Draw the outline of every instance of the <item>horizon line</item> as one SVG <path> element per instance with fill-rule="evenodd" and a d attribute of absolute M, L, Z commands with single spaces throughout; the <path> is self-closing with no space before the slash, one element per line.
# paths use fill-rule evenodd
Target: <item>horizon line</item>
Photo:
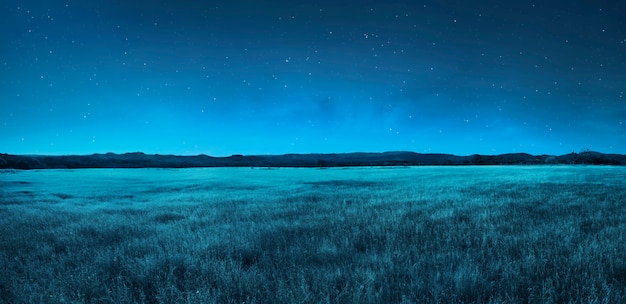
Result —
<path fill-rule="evenodd" d="M 168 153 L 164 154 L 158 153 L 150 153 L 139 151 L 121 152 L 96 152 L 89 154 L 16 154 L 0 152 L 0 154 L 20 156 L 44 156 L 51 157 L 74 156 L 80 156 L 103 155 L 111 154 L 115 155 L 136 154 L 141 154 L 151 156 L 176 156 L 183 157 L 206 156 L 218 158 L 224 158 L 236 156 L 272 156 L 295 155 L 322 155 L 345 154 L 373 154 L 396 153 L 412 153 L 426 155 L 449 155 L 462 157 L 475 155 L 492 156 L 516 154 L 525 154 L 535 156 L 559 156 L 571 154 L 592 153 L 596 153 L 608 155 L 626 155 L 626 153 L 607 153 L 586 149 L 577 152 L 573 151 L 568 153 L 558 154 L 547 154 L 549 153 L 534 154 L 527 152 L 512 152 L 488 154 L 475 153 L 469 154 L 459 154 L 440 152 L 419 152 L 407 150 L 391 150 L 379 152 L 354 151 L 352 152 L 313 152 L 299 153 L 295 152 L 274 154 L 270 153 L 264 154 L 241 154 L 237 153 L 228 155 L 223 155 L 219 156 L 202 153 L 198 154 L 176 154 Z"/>

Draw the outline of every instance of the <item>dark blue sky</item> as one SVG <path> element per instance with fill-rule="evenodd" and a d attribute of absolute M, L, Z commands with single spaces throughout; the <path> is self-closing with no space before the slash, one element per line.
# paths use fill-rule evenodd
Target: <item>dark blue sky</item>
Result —
<path fill-rule="evenodd" d="M 0 152 L 18 154 L 81 154 L 142 151 L 146 153 L 230 155 L 408 150 L 422 153 L 493 154 L 516 152 L 563 154 L 586 148 L 607 153 L 626 153 L 626 4 L 622 1 L 480 1 L 207 1 L 193 0 L 146 1 L 10 0 L 0 3 Z"/>

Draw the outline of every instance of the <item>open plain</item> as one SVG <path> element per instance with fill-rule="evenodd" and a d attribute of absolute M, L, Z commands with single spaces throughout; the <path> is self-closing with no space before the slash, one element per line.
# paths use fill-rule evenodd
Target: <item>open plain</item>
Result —
<path fill-rule="evenodd" d="M 626 303 L 626 168 L 605 166 L 468 166 L 464 167 L 369 167 L 312 169 L 213 168 L 195 169 L 105 169 L 0 171 L 0 299 L 6 303 Z"/>

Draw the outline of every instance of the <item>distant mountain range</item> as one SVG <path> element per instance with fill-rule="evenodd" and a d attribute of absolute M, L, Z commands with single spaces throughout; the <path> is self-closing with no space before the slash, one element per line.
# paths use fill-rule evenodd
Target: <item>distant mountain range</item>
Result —
<path fill-rule="evenodd" d="M 587 151 L 556 156 L 552 155 L 533 155 L 522 153 L 491 155 L 481 155 L 459 156 L 447 154 L 424 154 L 400 151 L 400 152 L 366 153 L 309 154 L 261 155 L 234 155 L 226 157 L 214 157 L 205 155 L 189 156 L 163 155 L 150 155 L 138 152 L 134 153 L 116 154 L 112 153 L 74 156 L 16 155 L 0 154 L 0 169 L 57 169 L 66 168 L 70 169 L 79 168 L 177 168 L 200 167 L 321 167 L 376 166 L 402 166 L 439 165 L 450 166 L 475 165 L 529 165 L 562 164 L 621 165 L 626 165 L 626 155 L 618 154 L 605 154 L 591 151 Z"/>

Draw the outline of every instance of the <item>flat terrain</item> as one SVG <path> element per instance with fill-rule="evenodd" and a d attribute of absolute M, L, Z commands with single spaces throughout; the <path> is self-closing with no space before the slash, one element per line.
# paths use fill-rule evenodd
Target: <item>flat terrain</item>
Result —
<path fill-rule="evenodd" d="M 295 169 L 208 168 L 204 169 L 107 169 L 0 171 L 0 302 L 10 303 L 458 303 L 626 303 L 626 167 L 601 166 L 493 166 L 487 167 L 438 167 Z"/>

